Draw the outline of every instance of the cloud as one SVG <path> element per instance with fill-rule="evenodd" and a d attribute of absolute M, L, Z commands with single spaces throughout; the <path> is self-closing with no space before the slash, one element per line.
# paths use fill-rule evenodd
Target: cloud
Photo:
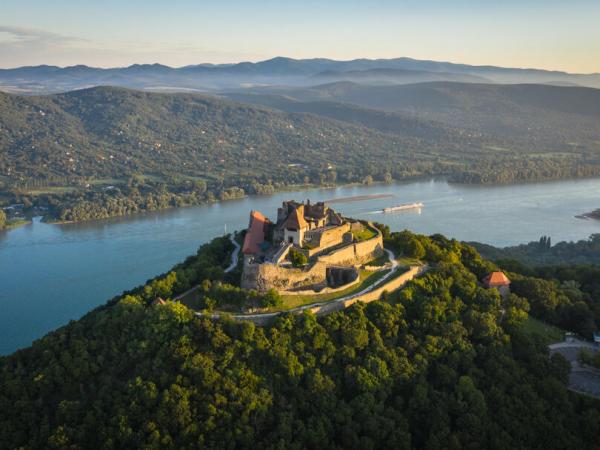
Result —
<path fill-rule="evenodd" d="M 74 37 L 37 29 L 22 27 L 0 25 L 0 47 L 9 46 L 18 46 L 25 47 L 34 45 L 37 46 L 70 46 L 74 44 L 82 44 L 90 41 L 79 37 Z"/>
<path fill-rule="evenodd" d="M 15 67 L 24 65 L 47 64 L 61 64 L 69 54 L 85 55 L 85 50 L 93 43 L 86 39 L 33 28 L 0 25 L 0 64 L 4 67 Z"/>
<path fill-rule="evenodd" d="M 62 66 L 81 64 L 99 67 L 107 67 L 124 66 L 135 63 L 150 63 L 157 62 L 174 66 L 180 66 L 205 62 L 226 62 L 263 59 L 270 55 L 254 54 L 241 51 L 231 51 L 191 41 L 176 41 L 168 42 L 163 40 L 151 41 L 141 39 L 131 40 L 118 39 L 94 40 L 37 29 L 24 27 L 0 25 L 0 67 L 7 68 L 28 65 L 48 64 Z"/>

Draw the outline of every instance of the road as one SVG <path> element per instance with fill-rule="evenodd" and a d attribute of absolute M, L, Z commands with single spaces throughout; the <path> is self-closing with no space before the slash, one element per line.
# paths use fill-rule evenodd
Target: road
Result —
<path fill-rule="evenodd" d="M 230 240 L 235 247 L 235 248 L 231 256 L 231 262 L 229 266 L 223 271 L 226 273 L 228 273 L 232 271 L 236 268 L 238 263 L 239 253 L 241 248 L 238 242 L 236 241 L 234 232 L 230 236 Z"/>
<path fill-rule="evenodd" d="M 230 234 L 230 240 L 235 247 L 233 252 L 232 252 L 230 265 L 223 271 L 226 273 L 228 273 L 234 270 L 237 266 L 239 258 L 239 253 L 241 249 L 240 245 L 235 239 L 235 234 Z M 183 298 L 199 289 L 201 285 L 198 285 L 173 298 L 173 301 L 179 301 Z"/>
<path fill-rule="evenodd" d="M 551 353 L 559 353 L 567 359 L 571 365 L 571 372 L 569 378 L 569 389 L 587 395 L 600 398 L 600 370 L 585 365 L 581 365 L 578 360 L 579 351 L 584 348 L 588 349 L 593 352 L 600 351 L 600 347 L 594 344 L 581 340 L 569 337 L 566 341 L 550 345 L 549 348 Z"/>

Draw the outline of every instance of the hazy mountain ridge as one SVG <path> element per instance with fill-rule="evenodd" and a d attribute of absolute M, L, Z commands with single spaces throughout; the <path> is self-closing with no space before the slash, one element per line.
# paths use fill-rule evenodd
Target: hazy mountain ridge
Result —
<path fill-rule="evenodd" d="M 316 75 L 323 73 L 338 73 L 339 77 L 331 81 L 347 79 L 349 72 L 392 70 L 412 72 L 411 82 L 426 82 L 435 80 L 480 82 L 487 81 L 497 83 L 568 83 L 600 88 L 600 74 L 570 74 L 566 72 L 484 66 L 474 66 L 444 62 L 415 60 L 410 58 L 380 59 L 375 60 L 361 59 L 342 61 L 321 58 L 297 60 L 292 58 L 278 57 L 256 63 L 244 62 L 233 64 L 201 64 L 174 68 L 159 64 L 137 64 L 120 68 L 97 68 L 79 65 L 64 68 L 45 65 L 0 70 L 0 90 L 28 94 L 66 91 L 96 85 L 115 85 L 125 87 L 147 89 L 174 89 L 218 90 L 252 84 L 274 85 L 283 84 L 303 86 L 314 84 Z"/>
<path fill-rule="evenodd" d="M 492 83 L 492 81 L 484 77 L 469 74 L 457 73 L 402 69 L 374 68 L 376 69 L 344 71 L 327 71 L 319 73 L 313 76 L 315 82 L 319 82 L 324 83 L 328 81 L 350 81 L 359 83 L 374 84 L 406 84 L 439 81 L 450 81 L 470 83 Z"/>

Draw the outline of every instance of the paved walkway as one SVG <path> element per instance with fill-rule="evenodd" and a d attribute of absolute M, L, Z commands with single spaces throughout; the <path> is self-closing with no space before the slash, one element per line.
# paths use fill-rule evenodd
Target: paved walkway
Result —
<path fill-rule="evenodd" d="M 600 398 L 600 370 L 586 365 L 581 365 L 578 360 L 579 350 L 586 348 L 593 352 L 600 351 L 600 346 L 594 344 L 586 341 L 570 337 L 563 342 L 552 344 L 549 347 L 551 353 L 559 353 L 567 359 L 571 365 L 571 372 L 569 378 L 569 389 L 587 395 Z"/>
<path fill-rule="evenodd" d="M 231 234 L 230 236 L 230 240 L 235 247 L 235 248 L 231 256 L 231 262 L 229 266 L 223 271 L 226 273 L 228 273 L 232 271 L 237 267 L 239 254 L 241 248 L 239 244 L 236 240 L 235 238 L 235 234 Z"/>

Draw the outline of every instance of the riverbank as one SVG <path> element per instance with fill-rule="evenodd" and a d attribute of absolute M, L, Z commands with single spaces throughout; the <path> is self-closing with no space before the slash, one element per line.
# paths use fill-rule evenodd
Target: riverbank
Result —
<path fill-rule="evenodd" d="M 150 208 L 137 205 L 134 211 L 121 212 L 125 209 L 120 208 L 118 213 L 111 213 L 74 220 L 66 220 L 57 218 L 56 206 L 48 204 L 36 204 L 32 212 L 26 212 L 27 217 L 42 215 L 42 222 L 59 225 L 88 222 L 113 218 L 139 215 L 150 212 L 178 209 L 216 204 L 240 199 L 267 196 L 300 190 L 314 191 L 314 190 L 377 186 L 402 185 L 417 182 L 433 181 L 438 182 L 446 182 L 453 185 L 476 188 L 481 187 L 498 187 L 557 182 L 573 180 L 584 180 L 597 179 L 597 176 L 576 178 L 570 177 L 559 178 L 549 177 L 538 179 L 526 179 L 502 183 L 496 182 L 475 182 L 457 179 L 450 174 L 441 175 L 420 175 L 410 176 L 388 182 L 376 180 L 367 183 L 361 182 L 312 184 L 314 183 L 270 186 L 274 188 L 270 192 L 246 194 L 243 189 L 239 189 L 243 194 L 237 191 L 233 194 L 228 194 L 224 197 L 220 198 L 213 196 L 203 200 L 179 205 L 168 204 L 165 208 L 155 204 Z M 325 199 L 331 203 L 343 203 L 367 200 L 376 200 L 392 196 L 384 194 L 371 194 L 366 196 L 361 195 L 344 198 L 337 198 Z M 87 209 L 103 206 L 99 203 L 86 201 L 85 208 L 81 208 L 78 203 L 64 203 L 62 208 Z M 54 203 L 59 203 L 65 197 L 57 194 L 53 196 L 49 194 L 47 200 L 52 198 Z M 579 218 L 595 218 L 596 211 L 577 216 Z M 89 193 L 97 191 L 80 191 L 81 194 Z M 127 201 L 130 197 L 122 196 L 122 200 Z M 169 193 L 174 196 L 181 194 Z"/>
<path fill-rule="evenodd" d="M 0 233 L 0 272 L 2 276 L 2 290 L 0 294 L 0 353 L 27 345 L 34 339 L 101 304 L 123 291 L 167 270 L 185 258 L 202 244 L 229 231 L 247 228 L 249 210 L 276 211 L 282 201 L 292 199 L 327 199 L 386 193 L 396 197 L 393 202 L 386 198 L 337 204 L 335 209 L 347 216 L 386 224 L 393 230 L 409 229 L 428 235 L 438 233 L 463 241 L 480 241 L 500 248 L 538 240 L 541 235 L 552 236 L 552 242 L 581 240 L 600 232 L 600 223 L 592 220 L 579 220 L 574 217 L 578 212 L 593 210 L 597 205 L 600 179 L 503 186 L 466 186 L 428 179 L 420 182 L 364 185 L 250 196 L 240 199 L 193 207 L 150 212 L 98 221 L 55 225 L 35 221 L 30 225 Z M 404 213 L 385 215 L 377 212 L 391 203 L 421 201 L 427 205 L 422 214 Z"/>
<path fill-rule="evenodd" d="M 18 228 L 32 223 L 32 220 L 28 219 L 13 219 L 8 221 L 7 221 L 4 226 L 4 230 L 9 230 Z"/>

